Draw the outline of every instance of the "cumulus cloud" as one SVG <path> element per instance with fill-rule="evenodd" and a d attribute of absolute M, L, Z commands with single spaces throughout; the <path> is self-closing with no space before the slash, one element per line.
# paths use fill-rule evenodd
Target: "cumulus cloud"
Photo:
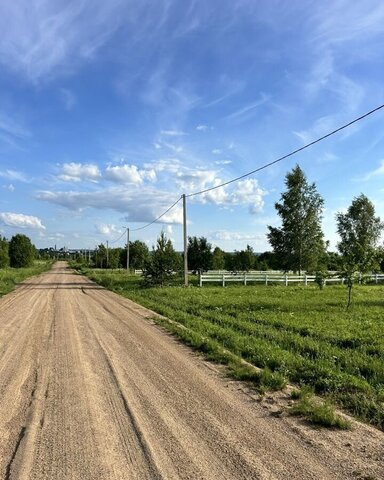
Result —
<path fill-rule="evenodd" d="M 4 185 L 3 184 L 3 188 L 10 191 L 11 192 L 13 192 L 15 189 L 14 185 L 11 183 L 12 184 Z"/>
<path fill-rule="evenodd" d="M 156 181 L 156 174 L 155 169 L 141 170 L 135 165 L 126 164 L 119 166 L 108 166 L 105 171 L 105 178 L 108 180 L 119 183 L 130 184 L 142 184 L 144 180 L 148 180 L 153 182 Z"/>
<path fill-rule="evenodd" d="M 120 231 L 114 224 L 96 224 L 95 227 L 97 233 L 105 235 L 116 234 L 121 233 L 121 229 Z"/>
<path fill-rule="evenodd" d="M 44 226 L 39 218 L 34 216 L 26 215 L 20 213 L 2 212 L 0 215 L 0 222 L 4 225 L 10 227 L 25 228 L 34 229 L 45 230 L 45 226 Z"/>
<path fill-rule="evenodd" d="M 165 211 L 175 200 L 169 193 L 149 187 L 143 186 L 139 188 L 129 189 L 121 187 L 115 187 L 103 189 L 92 192 L 58 191 L 60 192 L 46 191 L 39 192 L 36 196 L 37 199 L 65 207 L 74 211 L 80 211 L 88 208 L 92 208 L 100 210 L 111 210 L 126 214 L 126 221 L 135 222 L 151 222 Z M 180 206 L 177 206 L 161 219 L 161 223 L 182 223 L 182 210 Z"/>
<path fill-rule="evenodd" d="M 249 213 L 253 214 L 258 213 L 262 210 L 264 203 L 263 197 L 267 192 L 260 188 L 256 179 L 247 178 L 247 179 L 239 181 L 232 187 L 220 187 L 214 190 L 202 194 L 202 201 L 205 202 L 212 203 L 224 206 L 231 206 L 248 204 L 249 208 Z M 218 186 L 221 182 L 220 179 L 216 179 L 214 183 Z"/>
<path fill-rule="evenodd" d="M 84 180 L 95 182 L 101 179 L 101 174 L 99 169 L 97 165 L 91 164 L 85 164 L 70 162 L 71 163 L 66 163 L 61 166 L 61 173 L 57 176 L 60 180 L 68 182 L 78 182 Z"/>

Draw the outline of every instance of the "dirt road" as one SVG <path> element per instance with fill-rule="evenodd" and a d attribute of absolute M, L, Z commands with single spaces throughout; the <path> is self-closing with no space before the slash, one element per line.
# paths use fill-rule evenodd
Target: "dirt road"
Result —
<path fill-rule="evenodd" d="M 316 431 L 295 419 L 271 416 L 270 407 L 276 400 L 267 396 L 263 402 L 256 401 L 239 383 L 230 381 L 151 322 L 151 312 L 95 285 L 67 269 L 65 263 L 59 261 L 50 272 L 30 280 L 0 301 L 0 479 L 34 480 L 188 479 L 303 479 L 384 478 L 384 435 L 366 426 L 358 426 L 351 432 Z"/>

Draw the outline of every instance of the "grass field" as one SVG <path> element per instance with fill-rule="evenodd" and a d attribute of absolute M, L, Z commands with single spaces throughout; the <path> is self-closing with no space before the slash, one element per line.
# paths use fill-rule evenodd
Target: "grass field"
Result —
<path fill-rule="evenodd" d="M 313 286 L 265 286 L 193 287 L 140 288 L 138 277 L 127 277 L 125 273 L 90 270 L 86 274 L 95 281 L 187 327 L 187 331 L 168 326 L 186 342 L 217 360 L 231 364 L 235 358 L 225 354 L 220 358 L 220 346 L 256 366 L 273 373 L 268 377 L 272 388 L 284 385 L 283 379 L 295 384 L 309 386 L 317 393 L 336 403 L 355 415 L 375 425 L 384 430 L 384 286 L 354 286 L 353 306 L 346 311 L 346 286 L 327 286 L 323 291 Z M 257 381 L 249 371 L 237 369 L 238 377 Z"/>
<path fill-rule="evenodd" d="M 21 282 L 27 278 L 41 273 L 50 269 L 53 262 L 47 261 L 36 261 L 32 267 L 15 269 L 13 268 L 0 269 L 0 296 L 10 292 L 17 284 Z"/>

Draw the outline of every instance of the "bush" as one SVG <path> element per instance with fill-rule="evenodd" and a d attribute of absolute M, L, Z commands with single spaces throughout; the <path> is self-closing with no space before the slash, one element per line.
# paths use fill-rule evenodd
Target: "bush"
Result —
<path fill-rule="evenodd" d="M 28 236 L 21 234 L 15 234 L 11 239 L 9 243 L 9 254 L 10 266 L 14 268 L 18 268 L 27 267 L 31 266 L 35 257 L 35 248 Z"/>

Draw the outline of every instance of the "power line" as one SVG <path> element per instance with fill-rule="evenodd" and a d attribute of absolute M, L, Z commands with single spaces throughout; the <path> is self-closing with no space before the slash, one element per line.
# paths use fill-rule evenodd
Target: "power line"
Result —
<path fill-rule="evenodd" d="M 166 210 L 159 216 L 155 219 L 149 223 L 141 227 L 134 229 L 130 229 L 131 232 L 133 232 L 141 230 L 146 228 L 156 222 L 169 212 L 171 209 L 175 207 L 177 203 L 179 203 L 182 197 L 181 197 L 175 202 Z"/>
<path fill-rule="evenodd" d="M 110 243 L 115 243 L 119 241 L 123 236 L 124 234 L 125 236 L 125 230 L 121 235 L 120 237 L 115 240 L 111 241 L 108 242 Z"/>
<path fill-rule="evenodd" d="M 384 104 L 379 106 L 355 119 L 344 125 L 307 144 L 277 159 L 240 176 L 228 181 L 218 185 L 196 192 L 186 195 L 186 197 L 190 197 L 202 194 L 219 188 L 230 184 L 247 177 L 279 162 L 298 153 L 327 138 L 354 124 L 371 115 L 381 109 L 384 108 Z"/>
<path fill-rule="evenodd" d="M 306 149 L 339 132 L 360 121 L 378 111 L 384 108 L 384 104 L 381 105 L 356 118 L 349 122 L 305 145 L 293 151 L 247 173 L 215 186 L 185 195 L 186 198 L 196 196 L 228 185 L 254 174 L 286 159 Z M 130 229 L 131 232 L 139 231 L 145 229 L 159 220 L 178 204 L 183 197 L 182 196 L 168 208 L 159 216 L 152 221 L 141 227 L 134 229 Z M 115 243 L 121 239 L 125 232 L 117 239 L 109 243 Z"/>

